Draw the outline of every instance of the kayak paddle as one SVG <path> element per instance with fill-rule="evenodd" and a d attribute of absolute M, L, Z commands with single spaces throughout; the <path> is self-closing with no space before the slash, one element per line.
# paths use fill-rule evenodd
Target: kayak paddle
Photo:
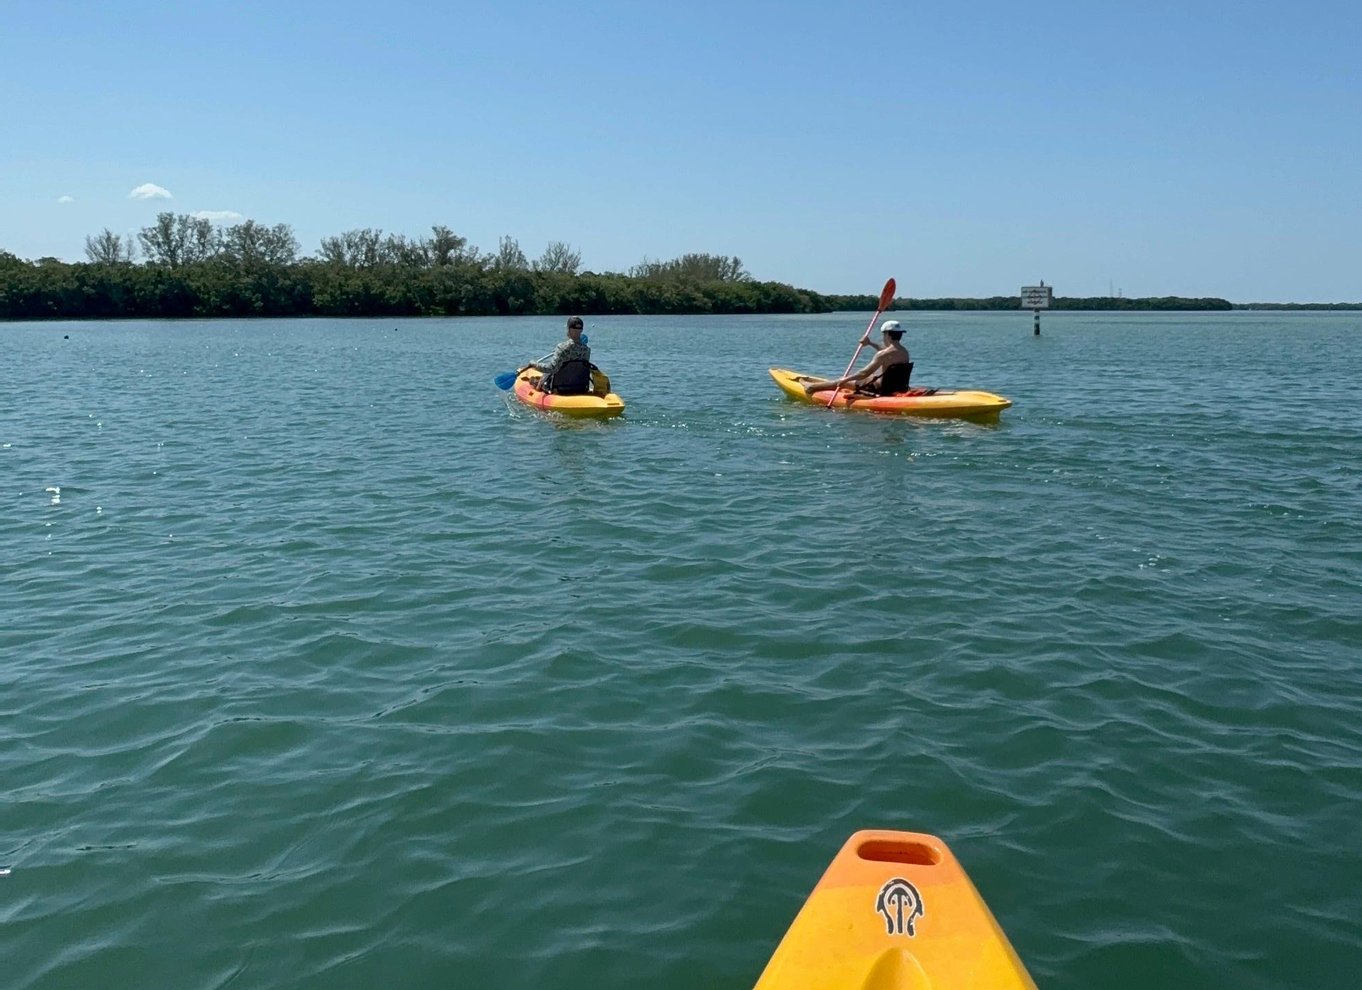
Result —
<path fill-rule="evenodd" d="M 880 295 L 877 309 L 872 317 L 862 338 L 870 333 L 879 317 L 893 301 L 896 290 L 895 279 L 891 277 L 886 282 Z M 864 345 L 860 340 L 858 346 L 842 377 L 849 375 Z M 835 387 L 827 405 L 831 408 L 842 386 Z"/>

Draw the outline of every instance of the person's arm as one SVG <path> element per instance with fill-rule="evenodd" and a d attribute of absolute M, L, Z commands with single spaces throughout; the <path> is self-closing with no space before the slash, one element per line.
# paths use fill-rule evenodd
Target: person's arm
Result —
<path fill-rule="evenodd" d="M 873 361 L 862 370 L 838 379 L 829 380 L 821 384 L 820 388 L 834 387 L 839 389 L 859 385 L 877 369 L 877 362 Z"/>
<path fill-rule="evenodd" d="M 886 363 L 885 358 L 885 352 L 881 351 L 861 370 L 847 377 L 845 381 L 849 383 L 853 382 L 857 383 L 864 382 L 874 374 L 882 369 Z"/>
<path fill-rule="evenodd" d="M 562 356 L 566 349 L 568 341 L 560 342 L 555 348 L 554 351 L 535 362 L 531 362 L 531 366 L 539 370 L 546 375 L 550 374 L 557 369 L 562 362 Z"/>

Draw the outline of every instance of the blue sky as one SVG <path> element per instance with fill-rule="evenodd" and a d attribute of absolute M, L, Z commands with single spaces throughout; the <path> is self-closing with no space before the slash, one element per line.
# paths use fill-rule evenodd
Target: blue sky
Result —
<path fill-rule="evenodd" d="M 1236 301 L 1362 301 L 1362 4 L 1192 1 L 1173 4 L 822 2 L 439 3 L 77 2 L 0 2 L 0 247 L 23 257 L 83 258 L 84 237 L 104 229 L 134 233 L 162 210 L 232 214 L 292 226 L 307 254 L 327 235 L 362 226 L 418 237 L 443 222 L 487 251 L 510 234 L 532 259 L 553 239 L 573 244 L 587 269 L 606 271 L 694 250 L 741 257 L 751 274 L 828 292 L 874 293 L 893 274 L 905 296 L 1005 295 L 1043 278 L 1062 295 L 1217 295 Z M 149 183 L 173 198 L 128 198 Z"/>

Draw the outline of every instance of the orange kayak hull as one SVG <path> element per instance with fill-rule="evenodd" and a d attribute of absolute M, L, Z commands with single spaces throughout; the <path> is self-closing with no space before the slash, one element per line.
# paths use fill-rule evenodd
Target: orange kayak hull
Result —
<path fill-rule="evenodd" d="M 618 416 L 623 413 L 626 404 L 614 391 L 606 394 L 559 395 L 540 391 L 537 387 L 541 373 L 530 367 L 519 372 L 514 384 L 514 394 L 519 401 L 534 408 L 575 418 L 608 418 Z"/>

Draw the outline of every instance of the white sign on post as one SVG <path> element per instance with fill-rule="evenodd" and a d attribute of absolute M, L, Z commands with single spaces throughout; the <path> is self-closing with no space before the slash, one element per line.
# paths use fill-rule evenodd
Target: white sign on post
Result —
<path fill-rule="evenodd" d="M 1021 288 L 1021 308 L 1032 309 L 1050 308 L 1052 297 L 1052 287 L 1043 285 L 1039 286 L 1029 286 Z"/>

